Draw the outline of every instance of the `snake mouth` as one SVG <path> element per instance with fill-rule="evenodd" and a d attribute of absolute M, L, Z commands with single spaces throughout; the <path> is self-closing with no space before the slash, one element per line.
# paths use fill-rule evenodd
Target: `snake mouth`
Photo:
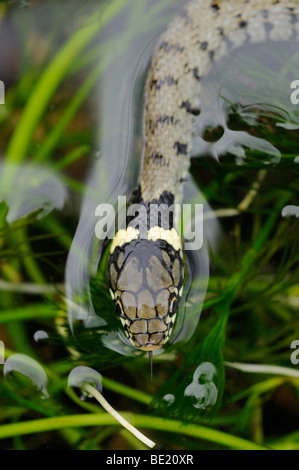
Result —
<path fill-rule="evenodd" d="M 154 345 L 150 343 L 147 344 L 147 345 L 140 347 L 137 348 L 143 351 L 151 351 L 159 349 L 163 346 L 159 345 Z"/>
<path fill-rule="evenodd" d="M 144 334 L 133 334 L 127 329 L 127 336 L 131 343 L 138 349 L 144 351 L 152 351 L 156 350 L 160 348 L 168 341 L 169 337 L 169 332 L 166 332 L 166 334 L 161 333 L 149 335 L 148 333 Z"/>

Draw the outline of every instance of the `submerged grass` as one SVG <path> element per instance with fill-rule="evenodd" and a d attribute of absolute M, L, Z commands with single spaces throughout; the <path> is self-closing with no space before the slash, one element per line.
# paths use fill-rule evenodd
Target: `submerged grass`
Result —
<path fill-rule="evenodd" d="M 295 161 L 298 156 L 298 132 L 274 125 L 288 122 L 290 115 L 250 109 L 250 114 L 231 106 L 230 127 L 245 130 L 269 141 L 281 151 L 280 161 L 274 164 L 265 162 L 261 153 L 247 149 L 243 165 L 237 165 L 233 155 L 224 155 L 219 163 L 210 158 L 195 159 L 192 168 L 194 179 L 209 203 L 218 214 L 224 237 L 215 252 L 211 253 L 211 276 L 198 327 L 190 341 L 167 346 L 163 354 L 154 357 L 154 378 L 151 382 L 147 356 L 140 354 L 122 355 L 105 347 L 103 341 L 107 333 L 118 334 L 118 322 L 110 321 L 111 302 L 101 278 L 93 279 L 91 293 L 95 307 L 105 320 L 106 326 L 82 330 L 80 348 L 75 337 L 60 338 L 55 326 L 56 316 L 65 314 L 64 274 L 66 259 L 78 221 L 79 206 L 85 189 L 85 175 L 93 164 L 95 133 L 93 116 L 96 84 L 114 57 L 103 55 L 108 42 L 116 47 L 117 39 L 97 39 L 98 34 L 125 11 L 129 27 L 115 53 L 115 61 L 125 53 L 132 39 L 143 31 L 168 22 L 169 18 L 163 9 L 174 2 L 164 0 L 157 3 L 113 0 L 101 3 L 97 9 L 90 1 L 85 13 L 75 9 L 70 17 L 70 28 L 62 39 L 53 22 L 49 40 L 37 45 L 38 32 L 33 29 L 27 44 L 17 43 L 19 53 L 26 57 L 16 75 L 13 71 L 6 96 L 5 112 L 0 108 L 3 162 L 0 192 L 9 196 L 0 205 L 0 339 L 5 344 L 5 360 L 17 353 L 25 354 L 37 360 L 47 374 L 49 399 L 42 398 L 38 389 L 20 373 L 0 379 L 0 447 L 11 449 L 42 449 L 47 441 L 47 448 L 91 449 L 139 449 L 141 444 L 121 430 L 119 423 L 90 399 L 82 401 L 67 383 L 68 374 L 76 366 L 82 365 L 94 368 L 102 373 L 103 396 L 133 425 L 143 430 L 156 442 L 159 449 L 298 449 L 299 388 L 298 369 L 291 362 L 292 342 L 299 339 L 299 277 L 298 222 L 295 217 L 281 218 L 281 210 L 287 205 L 298 204 L 299 168 Z M 17 188 L 14 178 L 27 165 L 44 165 L 68 187 L 69 197 L 65 210 L 45 210 L 44 202 L 35 210 L 13 222 L 7 222 L 10 201 Z M 212 378 L 217 389 L 217 403 L 211 408 L 204 408 L 205 395 L 186 399 L 185 392 L 198 366 L 208 362 L 215 366 L 218 374 Z M 21 37 L 35 17 L 34 9 L 24 12 L 17 3 L 1 2 L 2 22 L 9 17 L 10 27 L 18 32 L 20 16 L 26 14 Z M 199 383 L 201 392 L 210 388 L 212 381 L 203 375 Z M 255 63 L 251 69 L 264 78 L 268 71 Z M 32 337 L 37 330 L 45 331 L 48 337 L 37 342 Z M 284 65 L 293 72 L 294 63 Z M 65 318 L 59 327 L 68 327 Z M 145 9 L 144 22 L 138 21 Z M 53 8 L 60 8 L 54 1 Z"/>

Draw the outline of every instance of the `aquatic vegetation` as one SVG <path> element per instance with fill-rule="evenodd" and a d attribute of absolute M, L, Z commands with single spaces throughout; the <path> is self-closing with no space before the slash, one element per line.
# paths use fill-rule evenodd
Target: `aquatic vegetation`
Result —
<path fill-rule="evenodd" d="M 204 251 L 186 257 L 189 272 L 172 341 L 153 357 L 153 377 L 152 381 L 147 355 L 128 344 L 113 310 L 106 277 L 107 246 L 95 237 L 95 208 L 101 201 L 116 205 L 117 195 L 129 195 L 134 188 L 140 165 L 142 93 L 149 58 L 157 36 L 166 26 L 179 3 L 175 1 L 112 0 L 107 2 L 77 2 L 72 12 L 57 3 L 21 8 L 21 2 L 2 2 L 0 9 L 0 34 L 13 34 L 15 39 L 9 43 L 21 60 L 8 68 L 5 105 L 0 104 L 0 179 L 0 360 L 0 443 L 1 449 L 143 449 L 148 447 L 106 411 L 107 405 L 156 444 L 156 449 L 256 449 L 261 448 L 298 449 L 299 365 L 291 361 L 292 343 L 299 338 L 298 145 L 299 110 L 290 101 L 290 82 L 299 76 L 297 50 L 292 43 L 267 49 L 269 63 L 265 63 L 250 47 L 234 54 L 227 63 L 215 67 L 206 83 L 206 102 L 196 120 L 192 169 L 193 183 L 186 200 L 204 203 Z M 98 393 L 104 401 L 97 403 Z"/>

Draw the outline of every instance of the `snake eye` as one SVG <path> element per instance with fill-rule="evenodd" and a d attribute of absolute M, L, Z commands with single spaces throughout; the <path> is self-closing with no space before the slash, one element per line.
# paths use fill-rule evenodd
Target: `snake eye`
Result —
<path fill-rule="evenodd" d="M 116 311 L 116 313 L 120 316 L 124 315 L 123 314 L 123 311 L 122 306 L 120 301 L 118 300 L 115 305 Z"/>
<path fill-rule="evenodd" d="M 170 302 L 169 314 L 174 314 L 176 311 L 178 307 L 178 301 L 177 297 L 173 296 Z"/>

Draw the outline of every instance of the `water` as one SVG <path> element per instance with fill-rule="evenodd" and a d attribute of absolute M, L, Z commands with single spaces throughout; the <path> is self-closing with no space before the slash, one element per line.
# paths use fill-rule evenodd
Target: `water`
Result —
<path fill-rule="evenodd" d="M 113 331 L 103 333 L 103 329 L 110 326 L 109 316 L 102 312 L 106 308 L 114 315 L 113 303 L 97 301 L 91 290 L 91 284 L 101 271 L 101 279 L 97 285 L 99 298 L 107 287 L 107 274 L 100 262 L 104 258 L 105 244 L 95 237 L 95 215 L 97 204 L 105 202 L 116 206 L 118 196 L 129 197 L 136 184 L 140 167 L 140 148 L 142 112 L 142 88 L 148 62 L 156 39 L 157 30 L 141 36 L 135 31 L 130 39 L 126 56 L 110 64 L 99 89 L 100 95 L 104 100 L 101 110 L 101 139 L 99 143 L 101 156 L 94 166 L 88 182 L 79 222 L 67 263 L 66 276 L 69 324 L 79 344 L 82 327 L 100 332 L 103 344 L 108 348 L 124 355 L 137 354 L 123 333 L 121 324 L 111 327 Z M 214 65 L 207 79 L 202 80 L 200 94 L 200 113 L 195 123 L 192 155 L 196 160 L 207 157 L 225 164 L 226 155 L 234 158 L 235 165 L 240 167 L 253 163 L 265 168 L 277 165 L 281 162 L 283 148 L 270 140 L 260 132 L 261 119 L 275 118 L 276 129 L 283 128 L 295 134 L 299 123 L 298 113 L 290 101 L 290 85 L 296 65 L 296 43 L 273 43 L 269 42 L 258 48 L 249 45 L 233 52 Z M 198 323 L 209 280 L 210 270 L 210 249 L 216 250 L 222 237 L 220 225 L 210 206 L 190 176 L 185 186 L 184 203 L 204 204 L 204 244 L 201 250 L 185 252 L 188 274 L 175 327 L 169 343 L 186 342 L 192 337 Z M 288 54 L 295 58 L 284 72 L 280 73 L 283 67 L 282 58 Z M 234 128 L 235 118 L 241 119 L 243 130 Z M 115 34 L 115 24 L 107 34 Z M 94 187 L 98 194 L 94 198 Z M 110 57 L 109 49 L 105 52 Z M 154 353 L 160 354 L 163 349 Z"/>
<path fill-rule="evenodd" d="M 289 42 L 282 43 L 264 42 L 257 49 L 256 45 L 246 45 L 230 53 L 229 57 L 224 57 L 214 65 L 207 79 L 203 80 L 200 106 L 201 112 L 196 121 L 193 154 L 198 157 L 209 155 L 217 160 L 228 154 L 235 155 L 236 165 L 243 165 L 246 161 L 246 149 L 258 152 L 264 165 L 271 164 L 278 164 L 281 157 L 281 150 L 269 140 L 256 136 L 258 128 L 261 124 L 261 117 L 277 117 L 276 127 L 296 131 L 299 124 L 299 114 L 296 107 L 292 103 L 290 99 L 291 94 L 290 85 L 298 68 L 297 57 L 297 43 Z M 243 126 L 247 125 L 245 130 L 233 129 L 231 115 L 237 114 L 243 121 Z M 284 67 L 284 56 L 289 58 L 288 66 Z"/>
<path fill-rule="evenodd" d="M 87 184 L 87 189 L 82 206 L 80 218 L 66 266 L 66 280 L 68 303 L 68 317 L 70 326 L 79 344 L 82 326 L 89 329 L 95 328 L 98 332 L 111 323 L 102 312 L 103 308 L 96 306 L 90 287 L 91 281 L 98 276 L 100 261 L 105 249 L 104 244 L 95 237 L 95 227 L 97 220 L 94 216 L 98 203 L 109 203 L 116 208 L 118 196 L 130 197 L 137 184 L 141 161 L 140 162 L 142 131 L 143 91 L 144 82 L 150 58 L 158 36 L 163 30 L 163 26 L 152 27 L 148 30 L 141 27 L 139 23 L 132 22 L 130 14 L 134 15 L 134 7 L 120 22 L 112 23 L 106 34 L 108 38 L 119 34 L 118 41 L 120 50 L 123 43 L 127 44 L 126 53 L 111 62 L 100 83 L 99 94 L 102 104 L 100 111 L 100 158 L 94 165 Z M 180 305 L 181 312 L 176 323 L 170 342 L 187 341 L 192 335 L 197 325 L 209 278 L 209 244 L 215 247 L 219 230 L 208 203 L 190 178 L 186 188 L 184 203 L 204 204 L 204 211 L 210 219 L 205 225 L 205 243 L 202 249 L 187 255 L 186 261 L 189 275 Z M 109 332 L 101 337 L 105 347 L 124 355 L 138 354 L 126 337 L 119 322 L 116 333 Z M 176 9 L 178 2 L 174 2 L 170 7 L 158 12 L 160 22 L 163 17 Z M 108 58 L 115 55 L 115 46 L 113 42 L 113 52 L 108 48 L 104 50 Z M 99 286 L 99 297 L 107 287 L 103 281 Z M 149 11 L 154 10 L 158 3 L 148 2 Z M 112 316 L 115 308 L 111 300 L 109 307 Z M 130 33 L 125 25 L 126 21 L 130 22 Z M 105 278 L 104 266 L 100 276 Z M 160 354 L 164 350 L 159 350 L 153 354 Z M 197 279 L 196 289 L 192 282 Z M 117 27 L 121 34 L 116 33 Z"/>

